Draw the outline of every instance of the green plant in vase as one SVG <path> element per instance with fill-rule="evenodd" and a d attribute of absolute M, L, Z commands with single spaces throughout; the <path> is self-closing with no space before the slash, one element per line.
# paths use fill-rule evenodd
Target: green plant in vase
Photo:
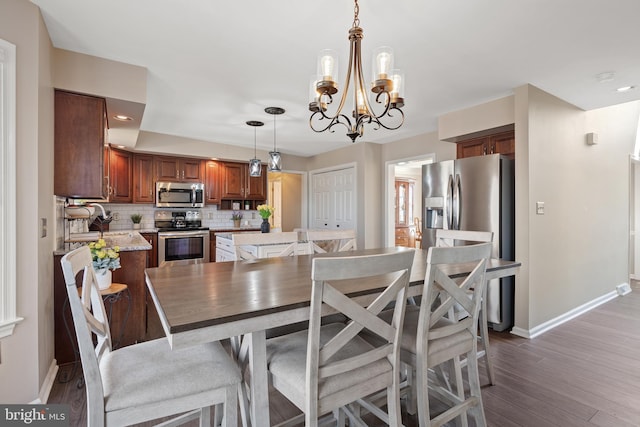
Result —
<path fill-rule="evenodd" d="M 140 224 L 142 220 L 143 216 L 144 215 L 137 213 L 135 213 L 130 216 L 130 217 L 132 221 L 134 230 L 135 229 L 140 229 L 141 225 Z"/>

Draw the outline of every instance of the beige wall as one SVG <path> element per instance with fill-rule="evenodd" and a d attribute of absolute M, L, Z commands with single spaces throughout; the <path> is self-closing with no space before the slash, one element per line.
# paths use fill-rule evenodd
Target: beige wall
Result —
<path fill-rule="evenodd" d="M 282 231 L 292 231 L 296 228 L 302 228 L 302 202 L 301 198 L 302 192 L 302 175 L 295 173 L 281 173 L 282 205 Z"/>
<path fill-rule="evenodd" d="M 0 38 L 16 45 L 17 63 L 17 110 L 16 114 L 17 160 L 16 168 L 17 172 L 17 315 L 25 319 L 16 327 L 13 335 L 2 340 L 1 344 L 0 385 L 0 403 L 22 403 L 36 400 L 53 358 L 53 290 L 52 286 L 53 258 L 53 188 L 52 184 L 53 152 L 53 97 L 50 66 L 51 45 L 37 6 L 22 0 L 3 0 L 0 4 Z M 45 218 L 50 226 L 48 237 L 40 238 L 38 227 L 40 218 Z"/>

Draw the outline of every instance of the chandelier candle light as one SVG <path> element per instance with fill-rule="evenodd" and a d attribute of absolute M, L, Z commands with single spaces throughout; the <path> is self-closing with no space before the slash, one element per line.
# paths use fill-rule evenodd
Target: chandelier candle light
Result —
<path fill-rule="evenodd" d="M 247 121 L 246 124 L 250 126 L 254 127 L 254 158 L 249 160 L 249 177 L 261 177 L 261 160 L 257 158 L 256 149 L 256 138 L 257 140 L 256 131 L 257 127 L 263 126 L 265 124 L 260 121 Z"/>
<path fill-rule="evenodd" d="M 276 144 L 276 116 L 282 114 L 286 111 L 279 107 L 265 107 L 265 112 L 273 115 L 274 119 L 274 147 L 273 151 L 269 152 L 270 158 L 268 168 L 269 171 L 274 172 L 281 172 L 281 154 L 277 151 Z"/>
<path fill-rule="evenodd" d="M 390 130 L 398 129 L 404 122 L 404 114 L 401 109 L 404 105 L 404 81 L 402 72 L 393 68 L 393 50 L 388 47 L 377 48 L 373 56 L 373 80 L 370 86 L 377 104 L 381 104 L 385 107 L 379 114 L 375 113 L 369 101 L 362 72 L 361 49 L 361 41 L 363 37 L 363 30 L 359 25 L 359 9 L 358 0 L 354 0 L 354 19 L 352 27 L 349 31 L 350 49 L 348 68 L 343 92 L 335 114 L 327 114 L 328 107 L 333 101 L 333 95 L 338 92 L 337 79 L 338 69 L 337 52 L 330 50 L 322 50 L 318 57 L 318 75 L 312 78 L 309 109 L 312 113 L 310 117 L 310 127 L 316 132 L 330 131 L 334 133 L 333 127 L 339 123 L 347 127 L 347 134 L 353 142 L 364 134 L 364 123 L 374 123 L 374 129 L 384 128 Z M 351 82 L 353 83 L 352 118 L 341 112 L 346 102 Z M 329 120 L 325 127 L 323 120 Z M 382 120 L 390 120 L 384 124 Z"/>

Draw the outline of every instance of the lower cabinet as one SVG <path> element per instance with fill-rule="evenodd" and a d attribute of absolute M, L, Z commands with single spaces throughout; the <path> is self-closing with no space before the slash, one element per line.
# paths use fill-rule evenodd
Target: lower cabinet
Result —
<path fill-rule="evenodd" d="M 395 246 L 401 246 L 415 248 L 415 226 L 404 226 L 402 227 L 395 227 Z"/>
<path fill-rule="evenodd" d="M 144 276 L 144 270 L 147 260 L 147 251 L 122 251 L 120 255 L 122 268 L 113 271 L 112 282 L 127 284 L 131 305 L 129 314 L 127 317 L 128 303 L 127 298 L 121 298 L 113 304 L 109 322 L 113 343 L 117 342 L 124 324 L 122 339 L 120 346 L 130 345 L 145 340 L 146 332 L 146 284 Z M 77 343 L 73 321 L 67 299 L 67 294 L 65 282 L 60 263 L 61 255 L 54 255 L 54 344 L 55 358 L 59 364 L 69 363 L 76 360 L 75 351 Z M 107 315 L 109 315 L 109 308 L 107 307 Z"/>

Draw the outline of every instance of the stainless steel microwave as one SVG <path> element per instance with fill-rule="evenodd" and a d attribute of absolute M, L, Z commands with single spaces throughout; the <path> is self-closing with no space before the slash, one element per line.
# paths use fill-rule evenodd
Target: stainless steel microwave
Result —
<path fill-rule="evenodd" d="M 184 207 L 195 208 L 204 207 L 204 183 L 169 182 L 156 182 L 156 192 L 155 203 L 156 207 Z"/>

